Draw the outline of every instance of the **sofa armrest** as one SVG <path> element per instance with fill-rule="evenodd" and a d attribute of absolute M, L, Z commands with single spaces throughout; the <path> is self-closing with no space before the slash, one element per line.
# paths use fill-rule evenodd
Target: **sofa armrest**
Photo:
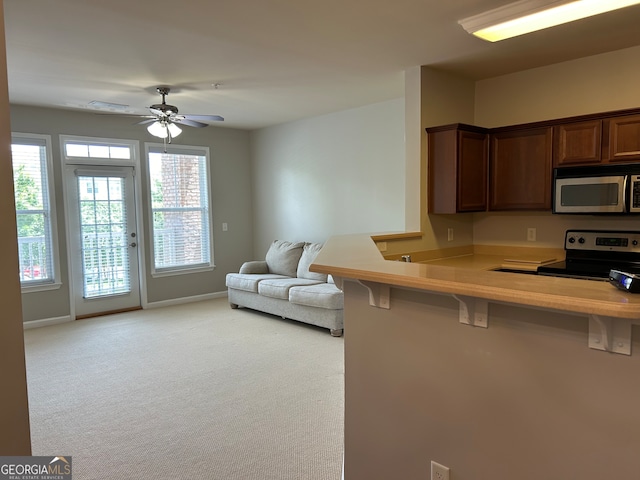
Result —
<path fill-rule="evenodd" d="M 240 269 L 239 274 L 263 274 L 270 273 L 266 261 L 248 261 L 243 264 Z"/>

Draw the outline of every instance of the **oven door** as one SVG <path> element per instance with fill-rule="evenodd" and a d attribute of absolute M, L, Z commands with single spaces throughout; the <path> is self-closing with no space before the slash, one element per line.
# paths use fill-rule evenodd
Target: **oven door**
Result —
<path fill-rule="evenodd" d="M 626 211 L 625 205 L 626 189 L 626 175 L 615 175 L 611 176 L 601 176 L 556 178 L 554 185 L 554 213 L 622 213 Z"/>

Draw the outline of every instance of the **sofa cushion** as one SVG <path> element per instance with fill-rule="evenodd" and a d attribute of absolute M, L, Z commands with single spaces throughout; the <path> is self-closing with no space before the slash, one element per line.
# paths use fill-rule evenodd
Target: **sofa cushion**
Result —
<path fill-rule="evenodd" d="M 344 299 L 343 292 L 331 283 L 322 283 L 320 284 L 305 286 L 298 286 L 292 287 L 289 291 L 289 300 L 291 303 L 334 310 L 343 309 L 344 303 Z"/>
<path fill-rule="evenodd" d="M 276 240 L 271 245 L 266 255 L 265 259 L 270 273 L 283 275 L 290 277 L 296 277 L 298 263 L 302 254 L 304 242 L 297 242 L 295 243 L 286 241 Z"/>
<path fill-rule="evenodd" d="M 287 300 L 289 299 L 289 291 L 292 287 L 299 286 L 307 286 L 317 284 L 320 282 L 308 279 L 292 278 L 280 278 L 278 279 L 265 279 L 258 284 L 258 292 L 260 295 Z"/>
<path fill-rule="evenodd" d="M 260 282 L 269 279 L 288 278 L 282 275 L 272 274 L 251 274 L 229 273 L 226 276 L 226 285 L 227 287 L 250 292 L 258 293 L 258 286 Z"/>
<path fill-rule="evenodd" d="M 327 282 L 327 274 L 318 273 L 309 271 L 309 267 L 314 261 L 316 257 L 323 245 L 316 243 L 305 243 L 303 250 L 297 269 L 297 277 L 307 279 L 316 280 L 323 283 Z"/>
<path fill-rule="evenodd" d="M 265 274 L 269 273 L 268 266 L 266 261 L 248 261 L 243 263 L 238 273 L 245 274 Z"/>

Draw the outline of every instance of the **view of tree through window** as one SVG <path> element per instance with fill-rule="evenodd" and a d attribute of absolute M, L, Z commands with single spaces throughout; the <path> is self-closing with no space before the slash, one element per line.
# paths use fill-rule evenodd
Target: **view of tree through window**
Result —
<path fill-rule="evenodd" d="M 203 155 L 182 153 L 172 153 L 169 148 L 167 153 L 163 152 L 150 151 L 148 155 L 153 224 L 153 241 L 155 270 L 178 269 L 211 265 L 211 261 L 207 169 L 207 157 Z"/>
<path fill-rule="evenodd" d="M 19 276 L 23 285 L 47 282 L 51 282 L 54 278 L 51 242 L 51 216 L 49 206 L 49 198 L 47 174 L 47 163 L 46 146 L 28 143 L 22 144 L 15 141 L 12 145 L 12 156 L 18 237 L 19 257 Z"/>

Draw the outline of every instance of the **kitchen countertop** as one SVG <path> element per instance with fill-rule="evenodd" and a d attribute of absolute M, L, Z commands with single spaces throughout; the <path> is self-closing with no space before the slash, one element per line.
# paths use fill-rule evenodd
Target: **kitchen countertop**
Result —
<path fill-rule="evenodd" d="M 335 277 L 384 284 L 445 294 L 460 295 L 494 301 L 598 316 L 640 320 L 640 295 L 627 293 L 615 288 L 607 282 L 520 274 L 490 271 L 503 265 L 505 257 L 498 255 L 471 255 L 435 260 L 423 263 L 409 263 L 385 260 L 369 235 L 347 235 L 332 237 L 328 240 L 311 267 L 312 271 L 331 274 Z"/>
<path fill-rule="evenodd" d="M 494 270 L 498 268 L 507 268 L 515 270 L 535 271 L 538 266 L 561 260 L 561 258 L 546 256 L 541 256 L 538 258 L 531 258 L 515 255 L 470 254 L 461 256 L 419 262 L 424 264 L 445 266 L 449 267 L 488 271 Z"/>

